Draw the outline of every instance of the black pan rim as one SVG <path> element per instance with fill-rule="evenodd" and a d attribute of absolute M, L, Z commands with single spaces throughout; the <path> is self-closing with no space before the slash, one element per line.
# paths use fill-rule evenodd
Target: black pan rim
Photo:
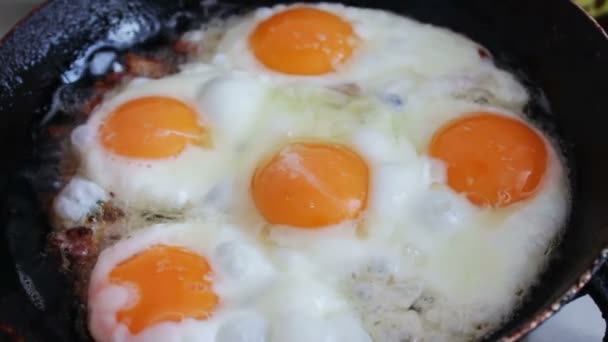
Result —
<path fill-rule="evenodd" d="M 556 314 L 567 304 L 578 297 L 593 277 L 597 275 L 602 265 L 608 264 L 608 245 L 603 247 L 598 255 L 582 274 L 580 274 L 578 280 L 574 283 L 557 299 L 549 306 L 544 309 L 527 322 L 511 330 L 502 337 L 500 341 L 517 341 L 523 338 Z M 608 41 L 608 34 L 596 19 L 592 16 L 580 5 L 574 1 L 568 1 L 574 10 L 578 10 L 603 36 L 606 41 Z"/>

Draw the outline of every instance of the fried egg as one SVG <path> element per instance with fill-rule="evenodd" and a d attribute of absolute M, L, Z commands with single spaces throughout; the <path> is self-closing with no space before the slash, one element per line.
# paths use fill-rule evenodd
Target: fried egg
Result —
<path fill-rule="evenodd" d="M 342 295 L 305 273 L 295 272 L 278 277 L 276 268 L 266 254 L 237 228 L 217 221 L 212 222 L 190 222 L 149 227 L 128 237 L 102 252 L 92 274 L 89 295 L 90 331 L 97 341 L 178 341 L 185 340 L 230 342 L 241 341 L 293 340 L 311 338 L 315 340 L 340 341 L 347 337 L 353 337 L 355 341 L 370 341 Z"/>
<path fill-rule="evenodd" d="M 158 80 L 138 80 L 132 82 L 105 101 L 92 115 L 86 124 L 75 129 L 72 135 L 72 143 L 79 155 L 82 176 L 94 182 L 127 205 L 142 208 L 179 209 L 202 200 L 221 177 L 225 169 L 229 168 L 235 156 L 235 151 L 247 138 L 256 115 L 257 104 L 264 96 L 266 85 L 241 74 L 220 73 L 212 68 L 202 68 L 196 72 L 174 75 Z M 230 99 L 234 96 L 240 97 L 238 103 Z"/>
<path fill-rule="evenodd" d="M 351 7 L 335 4 L 309 4 L 279 5 L 269 8 L 259 8 L 246 17 L 234 18 L 217 46 L 211 62 L 231 68 L 250 70 L 282 82 L 311 82 L 324 84 L 353 83 L 365 88 L 374 80 L 394 79 L 394 75 L 411 75 L 429 79 L 444 75 L 453 75 L 468 69 L 477 70 L 490 63 L 479 55 L 480 46 L 465 37 L 445 29 L 430 26 L 384 11 Z M 486 77 L 507 77 L 490 68 L 485 68 Z M 437 53 L 438 48 L 445 53 Z"/>

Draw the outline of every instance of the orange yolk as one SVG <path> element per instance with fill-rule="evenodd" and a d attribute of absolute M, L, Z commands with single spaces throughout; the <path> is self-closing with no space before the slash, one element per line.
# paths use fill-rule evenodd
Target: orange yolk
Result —
<path fill-rule="evenodd" d="M 175 156 L 179 154 L 190 144 L 205 146 L 210 143 L 206 129 L 197 123 L 197 114 L 192 108 L 180 101 L 172 98 L 155 96 L 153 97 L 145 97 L 130 101 L 117 108 L 100 128 L 100 139 L 103 146 L 108 150 L 125 157 L 154 159 Z"/>
<path fill-rule="evenodd" d="M 456 191 L 465 194 L 471 202 L 479 206 L 504 207 L 527 198 L 535 193 L 546 171 L 548 160 L 547 148 L 543 138 L 534 130 L 521 121 L 490 113 L 475 113 L 450 123 L 435 134 L 430 147 L 430 155 L 446 162 L 448 185 Z"/>
<path fill-rule="evenodd" d="M 137 302 L 117 312 L 116 317 L 117 321 L 126 325 L 132 334 L 136 334 L 149 327 L 162 322 L 179 322 L 187 318 L 203 320 L 211 316 L 219 301 L 218 297 L 211 289 L 212 284 L 209 278 L 211 274 L 211 268 L 205 259 L 199 255 L 182 248 L 169 246 L 156 245 L 134 256 L 115 267 L 110 274 L 110 281 L 114 284 L 128 286 L 137 291 Z"/>
<path fill-rule="evenodd" d="M 344 146 L 318 143 L 293 143 L 282 149 L 268 163 L 257 170 L 252 180 L 251 189 L 254 201 L 258 209 L 268 222 L 312 229 L 339 223 L 345 220 L 356 218 L 366 206 L 368 190 L 369 174 L 367 164 L 355 153 Z"/>
<path fill-rule="evenodd" d="M 259 24 L 249 38 L 250 47 L 258 60 L 267 67 L 275 71 L 296 75 L 320 75 L 334 71 L 336 66 L 346 61 L 351 55 L 357 39 L 351 25 L 338 16 L 326 11 L 308 7 L 296 7 L 277 13 Z"/>

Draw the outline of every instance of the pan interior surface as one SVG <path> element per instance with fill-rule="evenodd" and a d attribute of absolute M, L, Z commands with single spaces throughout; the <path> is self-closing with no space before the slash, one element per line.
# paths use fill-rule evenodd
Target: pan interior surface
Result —
<path fill-rule="evenodd" d="M 65 278 L 56 272 L 59 261 L 45 253 L 45 238 L 49 228 L 35 194 L 54 189 L 40 178 L 40 167 L 47 157 L 37 144 L 37 137 L 47 124 L 45 120 L 55 89 L 62 84 L 73 82 L 83 76 L 78 65 L 96 50 L 110 47 L 122 51 L 136 44 L 174 38 L 176 30 L 183 30 L 216 15 L 223 15 L 274 2 L 228 2 L 201 6 L 195 1 L 169 5 L 159 1 L 110 1 L 102 5 L 81 1 L 55 0 L 22 23 L 0 46 L 0 61 L 4 64 L 0 74 L 0 113 L 4 122 L 0 127 L 0 146 L 4 160 L 1 167 L 2 217 L 8 256 L 2 258 L 6 279 L 12 279 L 2 293 L 19 293 L 21 297 L 2 296 L 3 308 L 23 305 L 26 309 L 19 313 L 0 311 L 0 318 L 37 341 L 52 335 L 63 340 L 71 339 L 75 324 L 70 319 L 75 310 Z M 502 67 L 514 71 L 536 96 L 535 101 L 529 104 L 527 114 L 547 131 L 558 136 L 570 164 L 573 206 L 568 229 L 551 265 L 514 319 L 490 339 L 516 334 L 563 296 L 591 266 L 608 242 L 608 231 L 604 228 L 608 215 L 602 210 L 608 203 L 608 181 L 603 178 L 608 170 L 608 163 L 603 156 L 608 143 L 604 137 L 603 95 L 599 85 L 608 73 L 608 49 L 604 36 L 582 12 L 569 2 L 520 1 L 502 2 L 443 0 L 383 2 L 354 1 L 347 4 L 388 10 L 462 33 L 487 47 Z M 123 22 L 137 23 L 135 32 L 124 40 L 117 39 L 114 30 Z"/>

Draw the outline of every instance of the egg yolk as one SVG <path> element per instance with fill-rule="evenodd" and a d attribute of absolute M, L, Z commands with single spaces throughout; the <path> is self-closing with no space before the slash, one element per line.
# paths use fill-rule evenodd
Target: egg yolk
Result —
<path fill-rule="evenodd" d="M 156 245 L 128 259 L 115 267 L 110 274 L 110 281 L 114 284 L 126 286 L 136 291 L 135 301 L 116 313 L 117 321 L 126 325 L 132 334 L 136 334 L 149 327 L 162 322 L 179 322 L 187 318 L 202 320 L 211 316 L 219 301 L 218 297 L 211 288 L 212 283 L 209 278 L 211 274 L 211 268 L 205 259 L 199 255 L 179 247 Z"/>
<path fill-rule="evenodd" d="M 436 133 L 430 147 L 430 155 L 445 162 L 447 167 L 447 184 L 456 191 L 465 194 L 470 201 L 479 206 L 504 207 L 527 198 L 535 193 L 546 171 L 548 160 L 547 148 L 543 138 L 533 129 L 521 121 L 490 113 L 473 113 L 468 116 L 450 123 Z"/>
<path fill-rule="evenodd" d="M 340 223 L 345 220 L 356 218 L 366 206 L 368 191 L 369 174 L 367 164 L 354 152 L 343 146 L 333 144 L 311 143 L 292 143 L 281 150 L 266 164 L 258 168 L 252 180 L 251 189 L 255 205 L 268 222 L 312 229 Z"/>
<path fill-rule="evenodd" d="M 190 107 L 179 100 L 167 97 L 155 97 L 145 97 L 130 101 L 117 108 L 102 125 L 99 132 L 102 145 L 108 150 L 124 157 L 153 159 L 164 158 L 178 155 L 190 144 L 207 146 L 211 143 L 206 129 L 197 123 L 197 113 Z"/>
<path fill-rule="evenodd" d="M 295 7 L 278 13 L 263 21 L 257 26 L 249 38 L 250 47 L 258 60 L 267 67 L 275 71 L 296 75 L 320 75 L 334 71 L 336 66 L 346 61 L 351 55 L 357 40 L 351 24 L 334 14 L 323 10 L 307 7 Z"/>

